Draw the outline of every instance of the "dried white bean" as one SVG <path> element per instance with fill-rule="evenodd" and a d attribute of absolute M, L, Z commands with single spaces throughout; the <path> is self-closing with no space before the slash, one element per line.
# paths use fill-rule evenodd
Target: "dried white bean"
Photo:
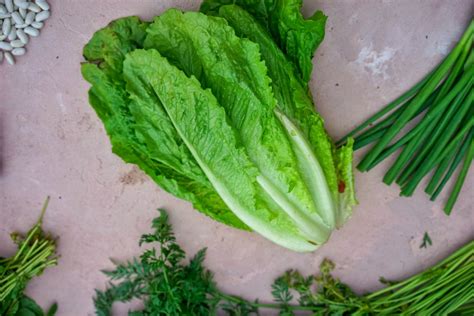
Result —
<path fill-rule="evenodd" d="M 29 2 L 28 10 L 32 11 L 33 12 L 37 13 L 41 12 L 41 8 L 36 4 L 32 2 L 30 4 Z"/>
<path fill-rule="evenodd" d="M 42 22 L 35 22 L 37 21 L 33 22 L 32 21 L 31 26 L 32 26 L 37 29 L 41 29 L 44 25 L 44 23 Z"/>
<path fill-rule="evenodd" d="M 35 18 L 36 23 L 37 22 L 41 22 L 49 18 L 50 14 L 50 12 L 48 11 L 43 11 L 39 13 L 38 13 Z"/>
<path fill-rule="evenodd" d="M 47 20 L 50 16 L 50 6 L 47 0 L 0 0 L 0 63 L 5 58 L 9 64 L 15 64 L 15 56 L 20 56 L 26 53 L 25 45 L 29 44 L 30 36 L 35 37 L 40 35 L 40 30 L 44 25 L 43 21 Z"/>
<path fill-rule="evenodd" d="M 14 40 L 10 42 L 11 46 L 14 48 L 19 48 L 24 46 L 25 45 L 21 40 L 17 39 L 18 40 Z"/>
<path fill-rule="evenodd" d="M 4 54 L 5 58 L 10 65 L 14 65 L 15 63 L 14 57 L 10 54 L 12 53 L 6 52 L 4 52 Z"/>
<path fill-rule="evenodd" d="M 25 20 L 25 24 L 28 24 L 29 25 L 34 21 L 35 17 L 36 14 L 33 12 L 31 11 L 27 13 Z"/>
<path fill-rule="evenodd" d="M 25 26 L 24 32 L 29 35 L 35 37 L 37 37 L 39 35 L 39 31 L 35 28 L 28 26 L 26 28 Z"/>
<path fill-rule="evenodd" d="M 25 19 L 28 11 L 26 10 L 28 9 L 20 8 L 19 7 L 19 12 L 21 17 L 24 19 Z"/>
<path fill-rule="evenodd" d="M 29 3 L 25 0 L 15 0 L 14 2 L 16 6 L 20 8 L 27 9 L 29 5 Z"/>
<path fill-rule="evenodd" d="M 22 29 L 18 29 L 16 30 L 17 36 L 22 43 L 26 45 L 28 43 L 29 39 L 27 35 L 26 35 Z"/>
<path fill-rule="evenodd" d="M 49 10 L 49 4 L 45 1 L 47 0 L 37 0 L 36 3 L 41 9 L 45 10 Z"/>
<path fill-rule="evenodd" d="M 13 12 L 14 8 L 13 1 L 11 0 L 5 0 L 5 7 L 7 8 L 8 12 Z"/>
<path fill-rule="evenodd" d="M 11 29 L 11 20 L 8 18 L 6 18 L 6 20 L 5 18 L 2 26 L 2 30 L 3 34 L 8 36 L 9 33 Z"/>
<path fill-rule="evenodd" d="M 8 51 L 12 50 L 12 47 L 10 43 L 4 42 L 2 42 L 4 41 L 0 42 L 0 49 L 7 51 Z"/>
<path fill-rule="evenodd" d="M 24 55 L 26 51 L 25 48 L 21 47 L 22 48 L 17 48 L 13 49 L 11 53 L 15 56 L 19 56 Z"/>
<path fill-rule="evenodd" d="M 16 39 L 17 38 L 16 29 L 14 28 L 12 28 L 7 38 L 8 38 L 9 41 L 12 41 Z"/>
<path fill-rule="evenodd" d="M 17 24 L 23 24 L 25 23 L 23 19 L 18 12 L 13 12 L 11 18 L 12 16 L 13 21 Z"/>

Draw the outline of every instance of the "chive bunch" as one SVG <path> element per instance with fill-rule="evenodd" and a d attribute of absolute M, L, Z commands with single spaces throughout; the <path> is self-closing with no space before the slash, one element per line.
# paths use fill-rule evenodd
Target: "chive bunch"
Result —
<path fill-rule="evenodd" d="M 474 242 L 472 241 L 456 251 L 448 257 L 432 267 L 401 282 L 398 282 L 376 292 L 364 296 L 371 308 L 372 313 L 376 315 L 394 315 L 398 314 L 409 315 L 447 315 L 456 312 L 456 315 L 473 315 L 474 311 L 474 289 L 472 276 L 474 272 Z M 356 312 L 354 315 L 361 314 Z"/>
<path fill-rule="evenodd" d="M 401 186 L 401 196 L 411 196 L 422 179 L 434 170 L 431 180 L 425 190 L 434 201 L 463 160 L 462 167 L 453 189 L 444 209 L 446 214 L 450 215 L 467 174 L 474 155 L 474 93 L 472 87 L 474 79 L 474 53 L 473 48 L 474 22 L 472 21 L 456 46 L 442 62 L 422 80 L 406 92 L 345 136 L 338 144 L 344 143 L 347 138 L 355 136 L 354 149 L 358 149 L 373 143 L 375 144 L 356 167 L 361 171 L 369 171 L 386 158 L 401 149 L 397 159 L 385 175 L 383 181 L 389 185 L 395 182 Z M 407 124 L 415 119 L 420 119 L 409 131 L 405 132 Z"/>

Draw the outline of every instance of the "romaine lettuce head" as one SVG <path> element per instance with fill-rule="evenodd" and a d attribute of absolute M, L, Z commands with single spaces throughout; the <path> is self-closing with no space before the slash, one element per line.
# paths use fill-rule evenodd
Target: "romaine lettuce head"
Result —
<path fill-rule="evenodd" d="M 238 5 L 212 5 L 212 16 L 194 12 L 185 13 L 172 9 L 155 18 L 152 23 L 145 23 L 134 17 L 119 19 L 96 33 L 83 50 L 87 62 L 82 65 L 83 77 L 93 85 L 89 92 L 90 102 L 103 122 L 112 144 L 114 152 L 127 162 L 136 164 L 164 189 L 178 197 L 192 202 L 196 209 L 218 221 L 237 228 L 253 230 L 279 245 L 297 251 L 312 251 L 327 240 L 332 230 L 347 219 L 355 202 L 352 175 L 352 152 L 351 143 L 337 151 L 325 130 L 322 118 L 315 112 L 297 56 L 279 47 L 284 40 L 274 41 L 268 29 L 256 18 Z M 283 6 L 273 11 L 271 23 L 282 23 L 276 14 L 290 9 Z"/>

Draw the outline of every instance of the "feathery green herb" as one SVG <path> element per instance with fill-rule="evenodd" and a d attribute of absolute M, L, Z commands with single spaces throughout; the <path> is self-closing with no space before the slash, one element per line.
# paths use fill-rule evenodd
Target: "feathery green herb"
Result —
<path fill-rule="evenodd" d="M 33 278 L 41 274 L 46 268 L 57 264 L 57 257 L 55 254 L 56 245 L 55 241 L 49 234 L 45 234 L 41 228 L 43 217 L 49 201 L 49 196 L 43 206 L 40 217 L 37 222 L 26 235 L 26 237 L 16 233 L 11 234 L 12 239 L 18 246 L 18 250 L 14 256 L 6 258 L 0 258 L 0 315 L 5 316 L 51 316 L 55 314 L 58 306 L 54 303 L 46 313 L 36 303 L 36 302 L 24 294 L 28 282 Z"/>
<path fill-rule="evenodd" d="M 464 315 L 472 315 L 474 311 L 474 288 L 471 283 L 474 272 L 474 241 L 470 242 L 433 267 L 401 282 L 391 282 L 381 279 L 388 286 L 384 289 L 364 295 L 357 295 L 348 286 L 332 276 L 331 272 L 335 265 L 327 259 L 322 262 L 319 274 L 305 277 L 295 270 L 288 271 L 273 282 L 272 289 L 273 303 L 263 303 L 257 300 L 251 301 L 222 292 L 214 281 L 212 273 L 204 268 L 205 249 L 201 250 L 187 263 L 185 253 L 177 243 L 165 211 L 160 210 L 160 216 L 153 221 L 154 233 L 143 235 L 140 240 L 140 245 L 158 243 L 160 249 L 148 248 L 138 259 L 134 259 L 124 264 L 115 263 L 115 270 L 103 272 L 111 279 L 105 291 L 96 290 L 94 302 L 98 316 L 111 316 L 113 302 L 128 302 L 133 299 L 140 299 L 143 303 L 144 308 L 128 312 L 132 316 L 149 315 L 183 315 L 204 316 L 221 314 L 232 315 L 256 315 L 267 310 L 277 310 L 282 315 L 290 316 L 299 311 L 304 311 L 319 315 L 411 315 L 419 314 L 434 315 L 447 315 L 454 312 Z"/>

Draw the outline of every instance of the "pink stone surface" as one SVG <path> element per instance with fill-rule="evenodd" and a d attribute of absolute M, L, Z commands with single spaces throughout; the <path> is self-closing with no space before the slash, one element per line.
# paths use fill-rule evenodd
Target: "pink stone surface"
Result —
<path fill-rule="evenodd" d="M 296 268 L 307 274 L 318 271 L 319 262 L 326 257 L 337 263 L 335 274 L 359 292 L 380 289 L 379 276 L 394 279 L 404 278 L 431 265 L 474 237 L 473 192 L 474 174 L 471 170 L 452 216 L 447 217 L 441 212 L 446 193 L 435 203 L 430 202 L 420 188 L 412 198 L 398 198 L 398 187 L 384 185 L 381 179 L 390 159 L 369 173 L 355 175 L 359 203 L 351 220 L 331 237 L 330 241 L 314 253 L 294 253 L 279 247 L 255 234 L 236 230 L 214 222 L 192 209 L 191 205 L 164 192 L 133 166 L 124 163 L 112 153 L 104 128 L 87 101 L 88 84 L 80 77 L 81 49 L 94 32 L 113 19 L 135 14 L 148 19 L 172 6 L 190 10 L 197 9 L 199 1 L 123 1 L 51 1 L 52 15 L 41 32 L 41 36 L 31 41 L 24 56 L 12 67 L 3 62 L 0 66 L 0 255 L 11 255 L 15 248 L 8 238 L 11 231 L 26 231 L 35 221 L 46 195 L 52 197 L 43 228 L 59 236 L 60 265 L 49 269 L 28 286 L 28 293 L 45 307 L 56 300 L 59 304 L 59 315 L 93 315 L 93 288 L 104 288 L 106 278 L 98 270 L 112 267 L 109 258 L 123 260 L 140 253 L 137 242 L 140 235 L 149 231 L 151 220 L 157 215 L 156 208 L 168 209 L 179 242 L 190 255 L 203 247 L 209 247 L 206 262 L 223 290 L 249 298 L 270 299 L 270 284 L 275 277 L 289 268 Z M 419 80 L 446 55 L 461 35 L 474 11 L 473 0 L 307 1 L 303 10 L 307 14 L 320 8 L 329 16 L 326 38 L 315 56 L 315 69 L 311 86 L 319 112 L 325 117 L 328 130 L 336 139 Z M 431 234 L 434 245 L 426 249 L 419 248 L 424 232 Z M 116 315 L 124 315 L 128 306 L 115 306 Z M 358 162 L 363 151 L 355 155 Z"/>

